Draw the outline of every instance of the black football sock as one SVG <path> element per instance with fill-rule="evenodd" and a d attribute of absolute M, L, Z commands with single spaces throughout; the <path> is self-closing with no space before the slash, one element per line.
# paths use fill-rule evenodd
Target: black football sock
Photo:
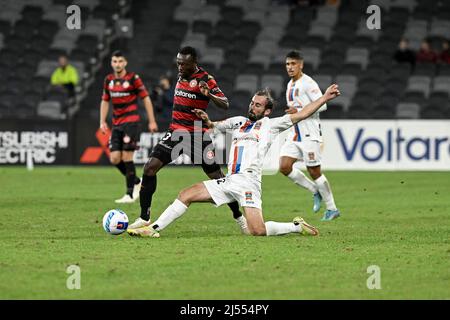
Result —
<path fill-rule="evenodd" d="M 135 165 L 134 165 L 133 161 L 128 161 L 130 162 L 123 162 L 126 169 L 126 176 L 127 194 L 131 197 L 133 197 L 133 191 L 135 183 L 136 175 Z"/>
<path fill-rule="evenodd" d="M 233 218 L 236 219 L 243 215 L 242 214 L 239 209 L 239 205 L 237 201 L 230 203 L 228 203 L 229 208 L 232 210 L 233 214 Z"/>
<path fill-rule="evenodd" d="M 121 162 L 116 165 L 115 165 L 121 173 L 125 176 L 126 176 L 126 167 L 124 162 L 122 160 Z"/>
<path fill-rule="evenodd" d="M 156 175 L 154 176 L 149 176 L 144 174 L 142 180 L 141 188 L 140 191 L 140 195 L 141 219 L 148 221 L 150 218 L 150 210 L 152 199 L 152 197 L 156 189 L 157 183 L 157 179 Z"/>
<path fill-rule="evenodd" d="M 135 180 L 134 183 L 135 185 L 140 183 L 141 181 L 141 179 L 139 177 L 135 176 Z"/>

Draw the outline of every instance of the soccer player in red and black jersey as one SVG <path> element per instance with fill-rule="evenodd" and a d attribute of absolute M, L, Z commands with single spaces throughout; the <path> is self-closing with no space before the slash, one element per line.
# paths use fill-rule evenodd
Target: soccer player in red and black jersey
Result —
<path fill-rule="evenodd" d="M 177 158 L 181 153 L 188 154 L 194 163 L 201 161 L 202 169 L 210 179 L 218 179 L 224 177 L 220 167 L 214 160 L 214 148 L 206 133 L 209 127 L 194 113 L 195 109 L 206 110 L 210 100 L 220 108 L 226 110 L 229 106 L 228 100 L 218 86 L 214 78 L 197 65 L 197 51 L 191 47 L 184 47 L 178 52 L 177 59 L 178 73 L 179 77 L 175 90 L 171 125 L 165 135 L 153 149 L 149 159 L 145 165 L 140 194 L 141 215 L 135 222 L 130 225 L 128 229 L 135 229 L 150 225 L 150 209 L 153 195 L 156 189 L 157 181 L 156 173 L 163 167 Z M 248 233 L 246 221 L 239 209 L 237 201 L 228 205 L 233 212 L 233 216 L 243 232 Z"/>
<path fill-rule="evenodd" d="M 137 102 L 138 97 L 143 100 L 149 121 L 148 128 L 150 132 L 155 132 L 159 129 L 154 118 L 153 106 L 148 93 L 142 81 L 137 74 L 126 70 L 127 60 L 121 51 L 116 51 L 112 54 L 111 63 L 114 72 L 106 76 L 104 83 L 103 94 L 100 109 L 100 128 L 104 134 L 109 129 L 106 120 L 109 108 L 109 101 L 111 101 L 113 106 L 112 123 L 112 129 L 109 146 L 110 150 L 110 162 L 115 165 L 125 177 L 126 183 L 126 193 L 122 198 L 115 201 L 117 203 L 133 203 L 139 195 L 139 190 L 140 180 L 136 175 L 135 166 L 133 160 L 134 151 L 137 149 L 137 143 L 139 140 L 139 127 L 140 119 Z"/>

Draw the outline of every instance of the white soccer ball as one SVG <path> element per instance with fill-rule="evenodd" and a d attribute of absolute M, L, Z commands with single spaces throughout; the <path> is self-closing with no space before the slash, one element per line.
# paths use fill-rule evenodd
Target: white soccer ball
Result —
<path fill-rule="evenodd" d="M 104 217 L 103 218 L 103 227 L 106 232 L 113 235 L 117 235 L 122 233 L 127 230 L 129 221 L 127 216 L 122 210 L 116 209 L 112 209 L 105 213 Z"/>

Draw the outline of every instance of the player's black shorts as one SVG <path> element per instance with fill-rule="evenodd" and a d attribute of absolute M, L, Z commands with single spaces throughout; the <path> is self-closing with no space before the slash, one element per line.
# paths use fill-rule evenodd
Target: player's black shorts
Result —
<path fill-rule="evenodd" d="M 128 123 L 118 126 L 113 126 L 111 135 L 109 143 L 109 148 L 111 152 L 116 151 L 134 151 L 138 148 L 137 144 L 140 138 L 139 125 L 138 123 Z"/>
<path fill-rule="evenodd" d="M 180 154 L 186 154 L 190 157 L 191 161 L 194 165 L 201 165 L 205 173 L 211 173 L 220 170 L 220 166 L 215 161 L 215 152 L 214 147 L 210 138 L 206 139 L 202 139 L 203 134 L 196 135 L 194 134 L 180 134 L 180 132 L 168 130 L 158 143 L 153 149 L 150 156 L 151 157 L 159 159 L 165 165 L 175 160 Z"/>

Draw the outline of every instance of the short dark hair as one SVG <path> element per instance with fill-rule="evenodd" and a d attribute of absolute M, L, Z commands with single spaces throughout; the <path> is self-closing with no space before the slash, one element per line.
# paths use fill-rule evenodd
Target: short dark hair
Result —
<path fill-rule="evenodd" d="M 116 50 L 112 53 L 111 57 L 122 57 L 126 59 L 126 58 L 122 51 L 120 50 Z"/>
<path fill-rule="evenodd" d="M 191 55 L 191 56 L 196 63 L 198 58 L 196 49 L 190 46 L 185 46 L 179 50 L 179 54 L 186 55 Z"/>
<path fill-rule="evenodd" d="M 298 60 L 304 60 L 302 53 L 298 50 L 293 50 L 287 53 L 286 58 L 290 58 Z"/>
<path fill-rule="evenodd" d="M 270 109 L 271 111 L 274 107 L 275 102 L 272 96 L 269 88 L 259 89 L 255 94 L 257 96 L 265 96 L 266 98 L 266 104 L 265 109 Z"/>

